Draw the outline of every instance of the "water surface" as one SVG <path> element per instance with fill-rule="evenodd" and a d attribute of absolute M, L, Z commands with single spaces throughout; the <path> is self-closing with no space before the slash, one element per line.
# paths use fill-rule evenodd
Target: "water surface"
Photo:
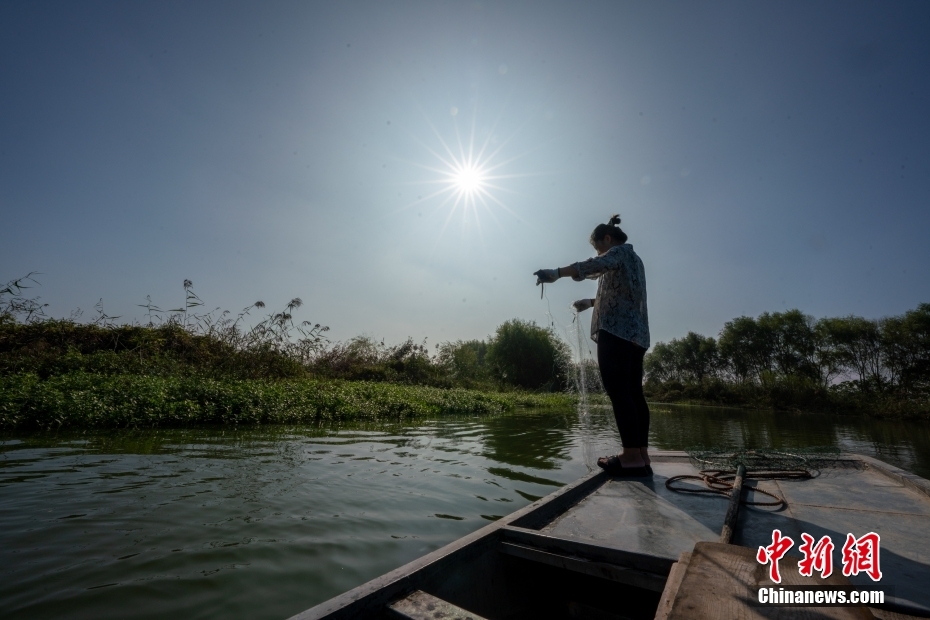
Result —
<path fill-rule="evenodd" d="M 6 435 L 0 438 L 0 605 L 10 618 L 161 618 L 172 614 L 186 618 L 284 618 L 408 562 L 521 507 L 590 471 L 596 456 L 618 450 L 619 444 L 611 414 L 596 406 L 585 416 L 573 411 L 522 412 L 492 417 L 453 416 L 411 422 L 310 426 Z M 674 450 L 697 444 L 784 447 L 826 445 L 867 453 L 930 478 L 930 432 L 926 423 L 653 404 L 651 447 Z"/>

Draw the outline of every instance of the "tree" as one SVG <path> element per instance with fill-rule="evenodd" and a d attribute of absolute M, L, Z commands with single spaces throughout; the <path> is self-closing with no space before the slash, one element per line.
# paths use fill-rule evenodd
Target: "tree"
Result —
<path fill-rule="evenodd" d="M 680 369 L 675 348 L 672 343 L 667 344 L 661 342 L 654 345 L 652 349 L 646 355 L 644 361 L 644 371 L 646 375 L 647 381 L 662 383 L 673 380 L 681 381 Z"/>
<path fill-rule="evenodd" d="M 852 316 L 836 318 L 825 318 L 816 323 L 824 341 L 824 347 L 832 352 L 836 364 L 839 368 L 851 370 L 858 376 L 857 385 L 861 391 L 869 391 L 872 386 L 880 390 L 885 382 L 882 359 L 882 341 L 881 326 L 878 321 Z"/>
<path fill-rule="evenodd" d="M 907 364 L 903 373 L 902 379 L 908 389 L 930 387 L 930 303 L 921 303 L 917 309 L 906 312 L 904 317 L 905 327 L 909 337 Z"/>
<path fill-rule="evenodd" d="M 688 380 L 699 382 L 716 374 L 719 366 L 717 344 L 713 337 L 705 337 L 690 331 L 683 339 L 673 342 L 678 350 L 683 375 Z"/>
<path fill-rule="evenodd" d="M 464 341 L 460 340 L 455 342 L 447 342 L 437 345 L 438 350 L 437 361 L 450 375 L 454 381 L 460 384 L 471 384 L 486 379 L 489 375 L 486 363 L 488 344 L 481 340 L 474 340 Z"/>
<path fill-rule="evenodd" d="M 570 363 L 571 357 L 568 345 L 558 338 L 552 330 L 540 327 L 533 322 L 514 319 L 501 324 L 487 346 L 486 363 L 493 376 L 500 382 L 530 389 L 562 390 L 567 386 L 567 369 Z"/>
<path fill-rule="evenodd" d="M 738 383 L 751 383 L 761 379 L 764 372 L 771 369 L 774 352 L 773 336 L 765 325 L 760 325 L 754 318 L 743 316 L 726 323 L 718 338 L 718 348 L 722 363 Z"/>
<path fill-rule="evenodd" d="M 771 361 L 777 374 L 782 377 L 797 376 L 821 381 L 817 360 L 818 346 L 813 317 L 804 314 L 799 310 L 793 309 L 785 312 L 763 313 L 757 320 L 758 327 L 766 335 L 771 347 Z"/>
<path fill-rule="evenodd" d="M 884 364 L 889 376 L 889 382 L 894 386 L 898 387 L 906 394 L 912 394 L 915 390 L 930 387 L 930 303 L 921 303 L 917 309 L 906 312 L 904 316 L 884 318 L 880 323 L 882 354 Z"/>
<path fill-rule="evenodd" d="M 719 359 L 716 340 L 711 337 L 706 337 L 690 331 L 684 338 L 674 339 L 668 343 L 658 343 L 644 360 L 644 369 L 649 380 L 662 382 L 672 380 L 683 382 L 700 382 L 719 373 Z"/>

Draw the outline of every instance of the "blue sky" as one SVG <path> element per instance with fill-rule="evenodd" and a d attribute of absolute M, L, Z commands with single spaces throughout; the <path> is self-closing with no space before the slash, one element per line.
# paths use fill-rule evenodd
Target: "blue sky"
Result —
<path fill-rule="evenodd" d="M 90 308 L 102 297 L 106 313 L 141 320 L 146 295 L 165 308 L 182 302 L 181 282 L 188 277 L 208 306 L 237 310 L 259 299 L 276 309 L 297 295 L 306 302 L 297 317 L 328 325 L 338 341 L 363 333 L 395 343 L 409 336 L 430 342 L 484 337 L 510 317 L 548 322 L 548 307 L 560 329 L 571 322 L 570 301 L 594 295 L 595 283 L 557 282 L 542 301 L 531 272 L 588 258 L 590 230 L 616 211 L 646 267 L 653 343 L 695 331 L 714 336 L 730 318 L 796 307 L 812 315 L 896 315 L 930 299 L 930 36 L 930 4 L 923 2 L 324 2 L 5 2 L 0 5 L 0 281 L 39 270 L 40 294 L 55 317 Z M 457 204 L 441 191 L 452 155 L 467 157 L 470 144 L 488 173 L 484 200 Z"/>

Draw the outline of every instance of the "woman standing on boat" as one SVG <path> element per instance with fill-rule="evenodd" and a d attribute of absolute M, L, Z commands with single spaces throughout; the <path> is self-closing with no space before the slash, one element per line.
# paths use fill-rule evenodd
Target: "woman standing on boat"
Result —
<path fill-rule="evenodd" d="M 614 475 L 643 476 L 652 474 L 647 450 L 649 423 L 649 409 L 643 394 L 643 358 L 650 344 L 647 313 L 644 265 L 631 245 L 626 243 L 628 237 L 619 227 L 620 217 L 614 214 L 607 224 L 599 224 L 591 234 L 590 241 L 598 256 L 564 267 L 536 271 L 537 285 L 554 282 L 561 277 L 570 277 L 574 280 L 598 279 L 597 298 L 577 300 L 573 305 L 578 312 L 594 307 L 591 325 L 591 337 L 597 344 L 598 365 L 604 387 L 611 401 L 623 447 L 621 454 L 598 459 L 598 465 Z"/>

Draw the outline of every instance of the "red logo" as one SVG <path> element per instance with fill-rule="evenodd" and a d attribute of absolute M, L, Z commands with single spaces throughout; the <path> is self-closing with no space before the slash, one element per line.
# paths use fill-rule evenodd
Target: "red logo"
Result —
<path fill-rule="evenodd" d="M 821 578 L 828 578 L 833 572 L 832 552 L 834 548 L 834 544 L 829 536 L 825 536 L 818 541 L 815 546 L 813 537 L 804 532 L 801 536 L 804 542 L 799 546 L 799 550 L 803 553 L 804 557 L 799 563 L 799 571 L 802 576 L 812 576 L 814 570 L 821 572 Z"/>
<path fill-rule="evenodd" d="M 843 568 L 842 572 L 844 576 L 857 575 L 861 572 L 865 572 L 873 581 L 879 581 L 882 577 L 879 561 L 879 554 L 880 536 L 876 533 L 870 532 L 860 538 L 856 539 L 851 533 L 847 535 L 847 539 L 842 549 L 843 563 Z"/>
<path fill-rule="evenodd" d="M 880 536 L 874 532 L 870 532 L 857 539 L 852 533 L 847 534 L 846 541 L 842 548 L 842 574 L 847 577 L 857 575 L 861 572 L 866 574 L 877 583 L 882 577 L 880 566 Z M 821 573 L 821 578 L 828 578 L 833 573 L 833 551 L 835 547 L 830 536 L 825 536 L 815 543 L 814 537 L 806 533 L 801 533 L 802 543 L 798 548 L 804 557 L 798 563 L 799 575 L 811 577 L 815 570 Z M 772 543 L 767 546 L 759 546 L 756 559 L 761 565 L 770 564 L 770 579 L 775 583 L 781 583 L 778 563 L 795 543 L 789 536 L 783 536 L 779 529 L 774 529 L 772 535 Z"/>
<path fill-rule="evenodd" d="M 770 579 L 775 583 L 781 583 L 781 578 L 778 567 L 778 562 L 795 543 L 790 537 L 782 537 L 781 530 L 775 529 L 773 532 L 773 539 L 772 544 L 766 547 L 760 546 L 757 553 L 757 560 L 762 564 L 770 563 Z"/>

